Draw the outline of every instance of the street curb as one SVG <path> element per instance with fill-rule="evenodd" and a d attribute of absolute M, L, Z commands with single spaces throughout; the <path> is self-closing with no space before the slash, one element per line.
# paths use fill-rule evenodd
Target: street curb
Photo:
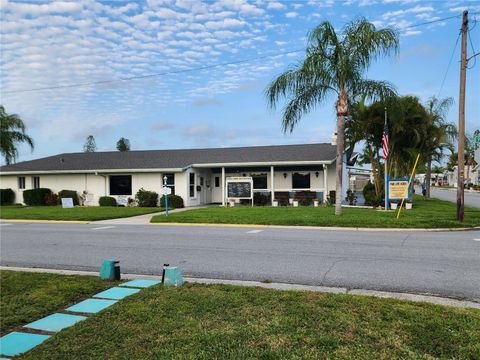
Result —
<path fill-rule="evenodd" d="M 32 220 L 26 219 L 0 219 L 0 222 L 8 222 L 29 223 L 52 223 L 73 224 L 88 224 L 91 222 L 89 221 L 69 220 L 46 220 L 30 219 Z"/>
<path fill-rule="evenodd" d="M 255 281 L 232 280 L 201 278 L 185 277 L 186 282 L 202 284 L 219 284 L 262 288 L 280 290 L 312 291 L 317 292 L 339 294 L 362 296 L 369 296 L 393 299 L 416 302 L 424 302 L 437 305 L 448 306 L 459 308 L 467 308 L 480 309 L 480 301 L 461 300 L 431 295 L 426 295 L 361 289 L 350 289 L 343 287 L 334 287 L 279 283 L 270 283 Z M 0 270 L 6 270 L 23 272 L 48 273 L 66 275 L 75 275 L 98 276 L 99 272 L 36 268 L 12 267 L 4 266 L 0 266 Z M 161 276 L 155 275 L 131 274 L 122 274 L 122 279 L 144 279 L 161 280 Z"/>
<path fill-rule="evenodd" d="M 197 227 L 228 227 L 251 228 L 261 228 L 284 229 L 297 229 L 343 231 L 356 231 L 379 232 L 440 232 L 463 231 L 480 230 L 480 226 L 464 228 L 418 228 L 371 228 L 349 227 L 331 227 L 309 226 L 270 225 L 240 224 L 224 224 L 202 223 L 160 222 L 156 223 L 149 222 L 150 225 L 161 226 L 174 226 Z"/>

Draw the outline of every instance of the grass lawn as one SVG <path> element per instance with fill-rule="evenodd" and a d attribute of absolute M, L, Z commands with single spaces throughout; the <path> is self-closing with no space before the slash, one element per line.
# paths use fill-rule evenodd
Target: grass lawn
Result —
<path fill-rule="evenodd" d="M 131 207 L 77 207 L 65 209 L 60 206 L 37 206 L 33 207 L 27 206 L 12 206 L 0 206 L 0 219 L 17 219 L 40 220 L 51 220 L 90 221 L 103 220 L 117 218 L 122 218 L 151 213 L 163 211 L 163 208 Z"/>
<path fill-rule="evenodd" d="M 109 287 L 114 286 L 112 282 L 103 281 L 96 277 L 84 276 L 70 276 L 53 274 L 4 271 L 3 269 L 0 273 L 0 331 L 2 335 L 9 330 L 35 320 L 71 305 L 79 300 L 92 295 Z"/>
<path fill-rule="evenodd" d="M 230 208 L 222 207 L 212 207 L 192 210 L 176 213 L 170 213 L 168 219 L 164 216 L 154 216 L 150 222 L 159 223 L 168 222 L 193 223 L 242 224 L 315 226 L 361 227 L 382 228 L 388 227 L 393 228 L 440 228 L 480 226 L 480 209 L 465 208 L 465 219 L 463 223 L 456 221 L 456 205 L 450 202 L 434 199 L 424 200 L 421 196 L 416 196 L 414 202 L 414 210 L 402 210 L 399 221 L 396 217 L 396 212 L 392 211 L 386 212 L 373 209 L 365 209 L 343 208 L 343 216 L 335 216 L 334 207 L 254 207 L 243 206 Z"/>
<path fill-rule="evenodd" d="M 72 327 L 62 331 L 23 357 L 25 359 L 257 359 L 424 359 L 442 358 L 478 359 L 480 352 L 480 311 L 472 309 L 458 309 L 434 305 L 379 298 L 294 291 L 286 291 L 219 285 L 204 285 L 188 284 L 179 288 L 152 287 L 132 296 Z"/>

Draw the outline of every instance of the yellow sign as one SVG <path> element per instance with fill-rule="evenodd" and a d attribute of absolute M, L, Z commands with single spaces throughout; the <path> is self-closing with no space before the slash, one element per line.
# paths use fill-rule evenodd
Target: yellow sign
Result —
<path fill-rule="evenodd" d="M 406 180 L 399 180 L 395 181 L 389 181 L 388 197 L 391 199 L 400 199 L 408 197 L 408 181 Z"/>

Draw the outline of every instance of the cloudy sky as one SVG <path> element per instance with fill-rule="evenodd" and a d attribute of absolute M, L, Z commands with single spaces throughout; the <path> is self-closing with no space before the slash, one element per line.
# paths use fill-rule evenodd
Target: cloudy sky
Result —
<path fill-rule="evenodd" d="M 267 109 L 264 93 L 266 85 L 277 75 L 302 59 L 304 53 L 294 51 L 305 48 L 305 36 L 310 29 L 326 19 L 339 29 L 354 17 L 365 16 L 378 27 L 395 26 L 401 31 L 401 48 L 399 57 L 379 61 L 371 67 L 369 78 L 393 81 L 401 94 L 414 94 L 424 100 L 433 95 L 443 97 L 452 96 L 456 101 L 447 118 L 457 122 L 460 44 L 455 48 L 461 22 L 460 17 L 421 26 L 411 26 L 460 14 L 466 6 L 471 12 L 469 54 L 480 49 L 480 28 L 474 20 L 480 20 L 480 1 L 362 0 L 330 1 L 225 0 L 202 2 L 196 0 L 98 1 L 93 0 L 44 2 L 0 0 L 1 16 L 0 95 L 7 112 L 20 114 L 37 144 L 33 153 L 22 147 L 19 161 L 60 153 L 81 151 L 87 135 L 94 135 L 99 150 L 114 150 L 116 141 L 122 136 L 129 138 L 133 149 L 154 149 L 329 142 L 335 126 L 334 98 L 305 117 L 292 134 L 283 134 L 281 127 L 281 112 Z M 480 57 L 477 66 L 472 60 L 467 75 L 467 132 L 480 127 Z M 34 91 L 27 90 L 88 83 L 102 83 Z M 128 81 L 109 81 L 152 74 L 161 74 Z"/>

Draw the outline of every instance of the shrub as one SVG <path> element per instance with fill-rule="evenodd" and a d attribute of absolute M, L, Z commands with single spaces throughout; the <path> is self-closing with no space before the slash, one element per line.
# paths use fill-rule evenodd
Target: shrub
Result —
<path fill-rule="evenodd" d="M 347 202 L 348 200 L 349 205 L 354 206 L 357 204 L 357 197 L 354 192 L 350 189 L 347 190 L 347 195 L 345 199 Z"/>
<path fill-rule="evenodd" d="M 289 204 L 289 198 L 287 197 L 280 197 L 276 199 L 278 202 L 279 206 L 288 206 Z"/>
<path fill-rule="evenodd" d="M 309 197 L 301 197 L 297 198 L 298 201 L 300 206 L 308 206 L 312 205 L 313 200 Z"/>
<path fill-rule="evenodd" d="M 363 195 L 365 199 L 365 205 L 369 206 L 373 206 L 377 207 L 382 205 L 384 196 L 383 192 L 377 195 L 375 191 L 375 187 L 372 182 L 369 181 L 365 186 L 363 190 Z"/>
<path fill-rule="evenodd" d="M 257 192 L 255 193 L 254 194 L 253 199 L 254 205 L 259 206 L 264 206 L 268 204 L 270 200 L 270 196 Z"/>
<path fill-rule="evenodd" d="M 0 204 L 3 205 L 10 205 L 14 203 L 15 198 L 15 194 L 13 190 L 9 188 L 5 189 L 0 189 Z"/>
<path fill-rule="evenodd" d="M 46 205 L 46 199 L 47 195 L 51 194 L 51 190 L 47 188 L 38 188 L 36 189 L 24 190 L 23 193 L 23 199 L 25 204 L 31 206 L 41 206 Z"/>
<path fill-rule="evenodd" d="M 168 202 L 169 208 L 182 208 L 184 207 L 184 203 L 182 198 L 178 195 L 168 195 Z M 160 205 L 161 207 L 165 207 L 165 195 L 163 195 L 160 200 Z"/>
<path fill-rule="evenodd" d="M 54 193 L 50 193 L 45 196 L 45 204 L 48 206 L 56 206 L 58 203 L 58 199 L 59 201 L 58 195 Z"/>
<path fill-rule="evenodd" d="M 336 192 L 335 190 L 331 190 L 327 196 L 327 201 L 326 201 L 328 205 L 334 205 L 336 202 Z"/>
<path fill-rule="evenodd" d="M 79 204 L 79 200 L 78 193 L 74 190 L 61 190 L 58 194 L 58 201 L 61 201 L 62 198 L 72 198 L 74 206 L 80 205 Z"/>
<path fill-rule="evenodd" d="M 99 205 L 102 206 L 117 206 L 117 203 L 115 198 L 113 197 L 107 196 L 103 196 L 99 198 Z"/>
<path fill-rule="evenodd" d="M 157 193 L 152 191 L 148 191 L 142 188 L 140 189 L 139 189 L 135 196 L 135 200 L 136 200 L 139 207 L 157 207 L 158 205 L 158 195 Z"/>

